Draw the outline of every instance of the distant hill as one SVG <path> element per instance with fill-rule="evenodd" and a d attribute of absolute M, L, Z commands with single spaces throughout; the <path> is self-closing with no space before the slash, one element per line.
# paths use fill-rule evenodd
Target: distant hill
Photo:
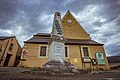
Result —
<path fill-rule="evenodd" d="M 111 56 L 106 58 L 108 58 L 108 62 L 111 63 L 120 63 L 120 55 L 118 56 Z"/>

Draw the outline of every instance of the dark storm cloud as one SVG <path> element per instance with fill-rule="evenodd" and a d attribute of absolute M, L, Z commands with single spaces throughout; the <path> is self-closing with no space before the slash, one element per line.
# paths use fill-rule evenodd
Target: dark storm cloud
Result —
<path fill-rule="evenodd" d="M 105 49 L 108 55 L 110 55 L 113 53 L 116 55 L 120 54 L 118 46 L 119 48 L 120 46 L 119 39 L 120 29 L 120 0 L 1 0 L 0 3 L 0 35 L 16 35 L 18 38 L 21 44 L 23 44 L 22 40 L 26 40 L 29 38 L 34 34 L 42 32 L 47 33 L 45 32 L 49 33 L 51 32 L 54 14 L 55 11 L 60 11 L 62 14 L 62 16 L 66 13 L 68 9 L 70 10 L 80 23 L 91 36 L 92 38 L 93 39 L 97 41 L 105 44 Z M 119 43 L 119 45 L 114 45 L 118 43 Z M 117 49 L 112 49 L 115 48 Z"/>
<path fill-rule="evenodd" d="M 119 36 L 120 32 L 120 3 L 117 2 L 120 2 L 120 0 L 100 0 L 100 1 L 101 2 L 96 4 L 101 5 L 99 4 L 103 5 L 103 9 L 99 10 L 97 13 L 98 18 L 100 15 L 101 17 L 101 18 L 105 19 L 105 20 L 101 22 L 101 21 L 98 20 L 93 23 L 91 23 L 91 25 L 94 27 L 89 28 L 90 26 L 90 23 L 88 26 L 88 22 L 85 26 L 86 26 L 86 31 L 87 29 L 88 33 L 92 34 L 92 38 L 95 40 L 97 40 L 97 41 L 105 44 L 105 49 L 108 55 L 120 55 L 120 43 L 119 39 L 120 35 Z M 93 20 L 95 19 L 90 19 Z M 85 23 L 84 21 L 83 24 Z"/>
<path fill-rule="evenodd" d="M 120 43 L 118 44 L 113 45 L 115 46 L 111 45 L 107 45 L 106 48 L 108 52 L 109 53 L 110 53 L 115 56 L 116 55 L 120 55 L 120 46 L 119 48 L 120 44 Z"/>
<path fill-rule="evenodd" d="M 90 29 L 87 31 L 91 34 L 94 34 L 95 33 L 99 31 L 95 29 Z"/>
<path fill-rule="evenodd" d="M 5 26 L 4 25 L 9 21 L 10 21 L 16 12 L 16 8 L 17 4 L 16 6 L 17 1 L 14 0 L 12 3 L 12 0 L 11 1 L 7 0 L 1 0 L 0 3 L 0 22 L 0 28 L 3 28 L 4 30 L 4 28 L 8 28 L 8 26 Z M 3 26 L 5 27 L 1 27 L 2 26 Z"/>
<path fill-rule="evenodd" d="M 116 34 L 118 33 L 116 32 L 109 31 L 104 33 L 103 32 L 102 36 L 106 37 L 110 36 L 108 37 L 112 36 L 111 37 L 115 35 Z"/>
<path fill-rule="evenodd" d="M 97 21 L 92 24 L 95 25 L 96 25 L 100 27 L 101 26 L 106 23 L 104 22 Z"/>
<path fill-rule="evenodd" d="M 99 14 L 104 15 L 102 16 L 107 18 L 107 22 L 111 21 L 117 18 L 120 14 L 120 4 L 118 4 L 118 1 L 120 0 L 102 0 L 101 3 L 104 4 L 104 9 L 99 12 L 101 13 Z"/>

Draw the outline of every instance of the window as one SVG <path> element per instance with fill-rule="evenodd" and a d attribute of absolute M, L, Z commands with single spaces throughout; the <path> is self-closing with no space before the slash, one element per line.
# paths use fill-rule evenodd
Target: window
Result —
<path fill-rule="evenodd" d="M 70 23 L 73 21 L 69 19 L 67 21 Z"/>
<path fill-rule="evenodd" d="M 68 57 L 68 54 L 67 47 L 65 47 L 65 57 Z"/>
<path fill-rule="evenodd" d="M 40 52 L 40 56 L 46 56 L 46 46 L 41 46 Z"/>
<path fill-rule="evenodd" d="M 9 49 L 9 51 L 12 51 L 14 45 L 15 44 L 11 43 Z"/>
<path fill-rule="evenodd" d="M 13 38 L 10 40 L 13 41 Z"/>
<path fill-rule="evenodd" d="M 83 47 L 83 52 L 84 56 L 89 56 L 88 49 L 88 47 Z"/>

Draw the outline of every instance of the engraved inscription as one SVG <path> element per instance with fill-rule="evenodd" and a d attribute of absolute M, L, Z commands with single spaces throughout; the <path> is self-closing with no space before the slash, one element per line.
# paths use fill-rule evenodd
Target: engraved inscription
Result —
<path fill-rule="evenodd" d="M 56 42 L 54 46 L 55 50 L 54 49 L 55 54 L 54 57 L 58 59 L 62 59 L 64 55 L 63 52 L 63 44 L 57 43 Z"/>

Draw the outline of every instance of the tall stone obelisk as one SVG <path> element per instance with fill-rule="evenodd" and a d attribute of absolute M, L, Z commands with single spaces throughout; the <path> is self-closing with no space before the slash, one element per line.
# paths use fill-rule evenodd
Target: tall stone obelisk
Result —
<path fill-rule="evenodd" d="M 50 45 L 49 49 L 50 47 L 49 54 L 49 61 L 43 65 L 43 68 L 46 70 L 50 70 L 55 71 L 55 70 L 59 71 L 63 70 L 61 71 L 69 71 L 73 69 L 74 68 L 72 64 L 70 64 L 70 62 L 65 61 L 65 43 L 66 39 L 64 38 L 63 33 L 61 19 L 61 14 L 59 12 L 55 12 L 53 24 L 52 30 L 51 37 L 49 41 L 49 47 Z"/>
<path fill-rule="evenodd" d="M 63 62 L 65 59 L 65 45 L 64 44 L 65 40 L 63 34 L 62 26 L 61 19 L 61 14 L 58 12 L 56 12 L 54 16 L 53 27 L 52 26 L 53 30 L 52 28 L 51 38 L 49 42 L 50 46 L 50 49 L 49 60 L 60 60 L 58 61 Z"/>

